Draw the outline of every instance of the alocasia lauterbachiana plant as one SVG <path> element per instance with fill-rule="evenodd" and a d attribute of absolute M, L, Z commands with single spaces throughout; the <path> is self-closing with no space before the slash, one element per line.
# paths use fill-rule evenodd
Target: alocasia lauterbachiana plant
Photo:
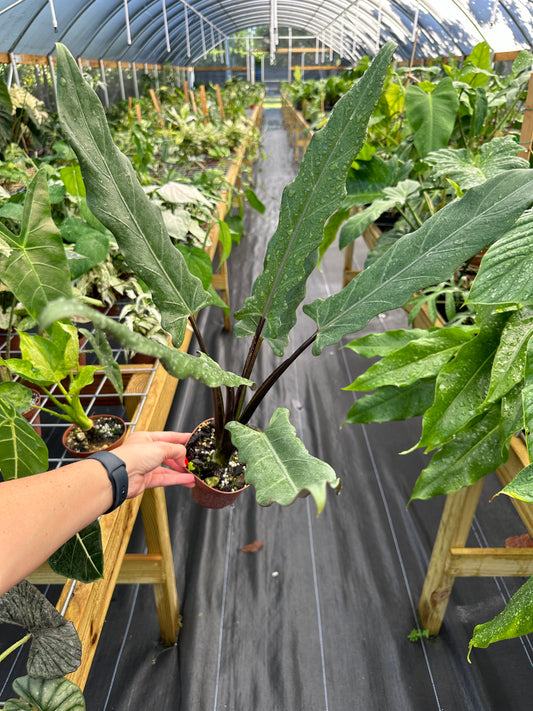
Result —
<path fill-rule="evenodd" d="M 63 130 L 78 156 L 87 191 L 88 205 L 99 220 L 114 234 L 130 268 L 149 286 L 175 347 L 182 342 L 187 322 L 193 326 L 202 354 L 196 357 L 150 341 L 73 300 L 61 300 L 47 307 L 40 316 L 43 326 L 71 314 L 83 315 L 131 349 L 157 356 L 175 377 L 193 377 L 212 388 L 220 457 L 227 457 L 235 447 L 247 464 L 246 480 L 255 486 L 258 503 L 291 503 L 299 494 L 312 493 L 320 512 L 325 502 L 327 484 L 337 489 L 339 482 L 331 467 L 309 455 L 295 435 L 286 410 L 278 409 L 264 433 L 247 424 L 265 395 L 295 359 L 309 347 L 318 356 L 324 348 L 363 328 L 373 316 L 404 304 L 414 291 L 446 278 L 461 263 L 505 233 L 533 201 L 533 177 L 528 170 L 509 171 L 440 211 L 416 232 L 404 238 L 336 295 L 304 305 L 303 310 L 315 323 L 307 339 L 249 394 L 254 365 L 260 346 L 266 341 L 277 355 L 283 356 L 299 305 L 305 298 L 307 279 L 316 266 L 326 220 L 343 202 L 347 172 L 364 141 L 367 123 L 377 101 L 395 46 L 388 42 L 355 86 L 338 102 L 326 126 L 314 135 L 295 180 L 284 189 L 278 227 L 268 246 L 263 269 L 242 308 L 237 313 L 236 336 L 252 336 L 249 353 L 240 375 L 224 372 L 207 354 L 195 314 L 212 299 L 189 269 L 167 235 L 159 213 L 146 198 L 128 162 L 112 142 L 100 102 L 81 76 L 76 63 L 66 48 L 58 44 L 58 104 Z M 223 402 L 221 386 L 228 387 L 230 395 Z"/>

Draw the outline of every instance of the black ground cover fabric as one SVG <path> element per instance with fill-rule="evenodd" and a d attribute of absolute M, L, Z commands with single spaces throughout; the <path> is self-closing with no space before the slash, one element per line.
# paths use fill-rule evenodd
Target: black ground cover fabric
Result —
<path fill-rule="evenodd" d="M 151 587 L 120 586 L 111 605 L 86 690 L 89 711 L 392 711 L 473 711 L 530 710 L 533 684 L 533 650 L 529 639 L 509 641 L 472 653 L 472 664 L 467 664 L 467 649 L 473 626 L 497 613 L 522 580 L 510 579 L 459 579 L 455 585 L 440 637 L 412 644 L 407 635 L 417 625 L 416 609 L 444 499 L 406 504 L 425 459 L 420 451 L 398 456 L 418 440 L 419 422 L 340 427 L 355 395 L 340 390 L 368 366 L 367 361 L 349 351 L 330 346 L 318 359 L 307 353 L 289 369 L 254 421 L 263 426 L 277 406 L 288 406 L 294 426 L 312 454 L 329 462 L 344 481 L 339 497 L 330 491 L 324 513 L 317 519 L 314 501 L 302 498 L 289 508 L 256 506 L 252 490 L 246 491 L 233 507 L 218 511 L 203 510 L 185 489 L 168 489 L 167 497 L 182 621 L 178 645 L 162 647 Z M 268 110 L 265 117 L 263 149 L 266 155 L 257 172 L 256 192 L 267 206 L 267 215 L 247 214 L 247 235 L 231 257 L 229 264 L 232 306 L 239 307 L 261 265 L 265 242 L 275 228 L 281 188 L 295 175 L 286 136 L 281 127 L 279 110 Z M 503 545 L 505 537 L 525 530 L 504 496 L 487 503 L 498 484 L 489 477 L 468 545 Z M 202 385 L 181 382 L 167 427 L 187 431 L 210 413 L 210 394 Z M 201 324 L 209 345 L 225 367 L 239 371 L 246 343 L 223 333 L 220 313 L 204 313 Z M 339 289 L 344 256 L 333 246 L 325 259 L 323 272 L 315 274 L 309 286 L 309 301 Z M 375 319 L 368 329 L 381 330 L 406 325 L 402 311 Z M 311 332 L 312 324 L 304 317 L 292 345 L 296 346 Z M 276 361 L 265 348 L 256 379 Z M 265 544 L 257 553 L 243 553 L 241 547 L 258 539 Z M 143 550 L 143 534 L 137 526 L 131 550 Z"/>

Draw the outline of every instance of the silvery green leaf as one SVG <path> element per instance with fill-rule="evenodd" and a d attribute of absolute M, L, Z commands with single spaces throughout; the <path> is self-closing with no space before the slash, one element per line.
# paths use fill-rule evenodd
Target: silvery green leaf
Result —
<path fill-rule="evenodd" d="M 52 569 L 60 575 L 87 583 L 103 578 L 104 564 L 100 525 L 97 520 L 74 535 L 55 552 L 48 560 Z"/>
<path fill-rule="evenodd" d="M 194 186 L 189 184 L 173 182 L 169 182 L 157 188 L 157 192 L 162 199 L 167 203 L 186 204 L 202 204 L 210 206 L 211 202 Z"/>
<path fill-rule="evenodd" d="M 85 711 L 86 707 L 83 695 L 79 687 L 66 678 L 44 679 L 37 679 L 27 676 L 16 679 L 13 683 L 13 690 L 25 701 L 8 700 L 5 705 L 5 711 L 28 711 L 36 709 L 36 711 Z"/>
<path fill-rule="evenodd" d="M 264 507 L 275 502 L 285 506 L 293 503 L 297 497 L 312 495 L 316 501 L 318 514 L 320 514 L 326 502 L 326 489 L 327 485 L 338 491 L 340 487 L 340 481 L 331 467 L 324 462 L 310 455 L 302 441 L 297 438 L 294 427 L 290 424 L 288 410 L 279 407 L 274 413 L 268 426 L 264 432 L 246 426 L 234 421 L 227 423 L 226 428 L 232 433 L 232 441 L 238 450 L 240 461 L 246 463 L 245 481 L 255 487 L 257 502 Z"/>

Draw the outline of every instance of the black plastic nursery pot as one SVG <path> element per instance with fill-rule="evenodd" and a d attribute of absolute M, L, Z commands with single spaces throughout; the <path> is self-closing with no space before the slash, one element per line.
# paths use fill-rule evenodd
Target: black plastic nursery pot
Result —
<path fill-rule="evenodd" d="M 111 450 L 119 446 L 123 443 L 127 433 L 127 427 L 125 421 L 117 415 L 102 414 L 90 416 L 90 419 L 94 421 L 96 428 L 101 429 L 101 425 L 111 425 L 115 435 L 115 439 L 111 438 L 111 441 L 107 444 L 95 441 L 93 445 L 88 445 L 82 441 L 76 440 L 76 430 L 80 430 L 77 425 L 72 425 L 65 430 L 62 439 L 63 445 L 72 458 L 85 458 L 98 451 Z"/>
<path fill-rule="evenodd" d="M 187 458 L 191 470 L 195 478 L 195 486 L 190 490 L 194 500 L 205 508 L 219 509 L 233 504 L 241 494 L 250 485 L 244 484 L 244 465 L 239 463 L 235 454 L 226 469 L 217 465 L 210 459 L 210 455 L 214 450 L 213 438 L 214 428 L 214 419 L 208 419 L 198 425 L 193 432 L 186 446 Z M 219 483 L 212 485 L 206 481 L 212 481 L 219 478 Z"/>

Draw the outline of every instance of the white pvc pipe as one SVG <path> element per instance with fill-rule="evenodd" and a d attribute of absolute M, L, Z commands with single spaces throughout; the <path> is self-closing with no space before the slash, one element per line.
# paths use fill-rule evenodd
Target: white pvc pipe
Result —
<path fill-rule="evenodd" d="M 127 39 L 127 44 L 130 45 L 132 44 L 130 28 L 129 16 L 127 0 L 124 0 L 125 19 L 126 23 Z"/>
<path fill-rule="evenodd" d="M 139 95 L 138 80 L 136 66 L 135 62 L 132 63 L 133 76 L 134 92 L 135 98 L 139 99 Z"/>
<path fill-rule="evenodd" d="M 165 0 L 162 0 L 164 26 L 166 45 L 167 53 L 170 53 L 171 49 L 169 36 L 168 21 L 167 17 L 166 4 Z"/>
<path fill-rule="evenodd" d="M 109 98 L 107 88 L 107 82 L 106 80 L 104 64 L 102 59 L 100 59 L 99 62 L 102 81 L 103 84 L 104 100 L 106 108 L 109 108 Z"/>
<path fill-rule="evenodd" d="M 119 80 L 121 99 L 124 100 L 126 99 L 125 93 L 123 77 L 122 66 L 120 61 L 118 61 L 118 70 Z"/>
<path fill-rule="evenodd" d="M 53 27 L 55 32 L 57 32 L 58 24 L 53 0 L 48 0 L 51 12 L 52 17 L 52 21 Z"/>

